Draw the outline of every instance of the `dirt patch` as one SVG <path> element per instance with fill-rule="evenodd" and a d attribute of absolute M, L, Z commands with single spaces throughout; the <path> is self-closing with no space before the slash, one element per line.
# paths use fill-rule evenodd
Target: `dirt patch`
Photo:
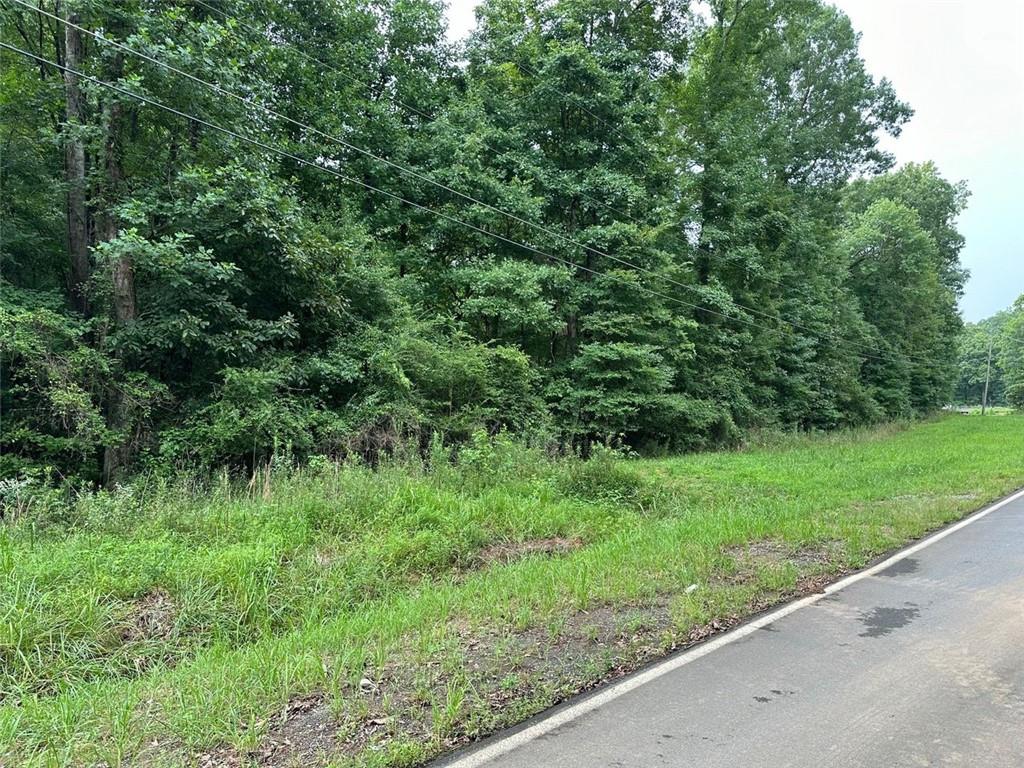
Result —
<path fill-rule="evenodd" d="M 562 642 L 581 648 L 593 650 L 611 648 L 629 651 L 628 655 L 635 659 L 645 658 L 658 652 L 657 644 L 664 634 L 673 630 L 674 626 L 670 608 L 672 596 L 660 595 L 652 601 L 633 605 L 598 605 L 570 616 L 560 636 Z"/>
<path fill-rule="evenodd" d="M 194 755 L 196 762 L 203 768 L 241 768 L 245 766 L 260 766 L 264 768 L 298 768 L 331 764 L 332 760 L 355 756 L 376 748 L 397 736 L 425 741 L 430 734 L 429 723 L 425 723 L 422 715 L 431 711 L 418 706 L 407 695 L 411 688 L 411 680 L 398 680 L 393 669 L 385 673 L 386 678 L 367 687 L 347 686 L 341 693 L 340 715 L 333 712 L 325 693 L 314 693 L 292 699 L 268 721 L 266 734 L 255 751 L 244 753 L 230 747 L 223 747 Z"/>
<path fill-rule="evenodd" d="M 582 540 L 578 538 L 549 537 L 515 542 L 503 542 L 491 545 L 481 550 L 475 555 L 473 565 L 479 567 L 484 567 L 495 564 L 507 564 L 532 555 L 561 555 L 580 548 L 583 544 Z"/>
<path fill-rule="evenodd" d="M 795 590 L 793 594 L 785 597 L 803 596 L 818 593 L 823 593 L 828 585 L 847 573 L 847 569 L 843 568 L 831 573 L 822 573 L 810 575 L 799 579 Z"/>
<path fill-rule="evenodd" d="M 177 614 L 177 607 L 173 599 L 167 591 L 158 588 L 151 591 L 134 603 L 129 610 L 126 623 L 122 630 L 122 639 L 127 642 L 143 642 L 169 639 L 175 630 Z"/>
<path fill-rule="evenodd" d="M 444 697 L 446 677 L 436 663 L 417 664 L 397 650 L 395 657 L 379 672 L 368 670 L 359 682 L 342 686 L 332 707 L 323 693 L 292 700 L 274 720 L 256 755 L 258 765 L 270 768 L 294 768 L 300 766 L 325 765 L 340 758 L 349 758 L 377 749 L 397 738 L 426 742 L 433 736 L 433 704 Z"/>
<path fill-rule="evenodd" d="M 433 645 L 412 637 L 393 651 L 383 670 L 365 670 L 361 680 L 344 684 L 331 707 L 324 693 L 296 698 L 269 721 L 267 733 L 256 752 L 242 757 L 228 749 L 205 753 L 198 762 L 205 768 L 256 764 L 268 768 L 320 765 L 368 754 L 395 740 L 431 745 L 431 750 L 451 750 L 583 692 L 615 680 L 668 653 L 696 644 L 738 625 L 746 617 L 794 596 L 818 592 L 837 575 L 817 573 L 800 578 L 790 593 L 767 592 L 754 595 L 743 609 L 682 630 L 673 618 L 671 605 L 677 595 L 665 593 L 642 603 L 600 604 L 523 629 L 501 626 L 474 626 L 455 620 Z M 792 548 L 763 543 L 742 550 L 746 556 L 792 556 Z M 465 698 L 444 724 L 437 719 L 454 685 L 460 686 Z"/>
<path fill-rule="evenodd" d="M 811 566 L 827 564 L 833 560 L 839 542 L 828 542 L 818 545 L 799 547 L 774 539 L 766 539 L 727 548 L 724 553 L 739 561 L 750 560 L 782 564 L 789 562 L 801 569 Z"/>
<path fill-rule="evenodd" d="M 732 628 L 741 622 L 741 618 L 739 615 L 734 614 L 717 618 L 703 624 L 697 625 L 691 628 L 687 637 L 688 641 L 687 646 L 698 643 L 714 635 Z M 768 607 L 769 603 L 763 606 Z M 758 611 L 764 608 L 757 608 Z"/>
<path fill-rule="evenodd" d="M 341 694 L 341 712 L 339 716 L 345 727 L 337 735 L 335 756 L 355 756 L 369 749 L 379 748 L 383 743 L 399 737 L 425 742 L 433 733 L 433 703 L 443 699 L 447 678 L 436 661 L 416 665 L 403 651 L 396 651 L 394 658 L 378 674 L 371 672 L 356 685 L 345 686 Z"/>
<path fill-rule="evenodd" d="M 471 673 L 475 685 L 494 711 L 500 711 L 520 699 L 540 694 L 551 699 L 550 704 L 624 674 L 644 662 L 674 649 L 675 626 L 670 611 L 670 596 L 660 596 L 650 602 L 624 605 L 601 604 L 555 619 L 544 625 L 519 630 L 461 627 L 459 633 L 465 668 Z"/>
<path fill-rule="evenodd" d="M 234 750 L 228 747 L 225 747 L 193 755 L 193 759 L 196 765 L 200 768 L 243 768 L 245 764 L 245 759 Z"/>
<path fill-rule="evenodd" d="M 336 751 L 338 727 L 332 719 L 325 698 L 319 693 L 292 699 L 273 719 L 255 757 L 259 765 L 281 768 L 316 764 L 318 760 L 326 762 L 327 758 Z"/>
<path fill-rule="evenodd" d="M 783 541 L 769 539 L 751 542 L 723 549 L 723 554 L 734 561 L 735 569 L 713 580 L 719 584 L 736 585 L 745 584 L 757 580 L 757 570 L 766 567 L 781 567 L 787 565 L 794 566 L 802 579 L 810 575 L 814 576 L 825 571 L 838 560 L 840 543 L 831 541 L 811 546 L 796 547 Z"/>

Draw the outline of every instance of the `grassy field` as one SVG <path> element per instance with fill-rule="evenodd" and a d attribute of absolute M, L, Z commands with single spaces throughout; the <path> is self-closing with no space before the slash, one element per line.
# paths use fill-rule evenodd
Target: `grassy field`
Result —
<path fill-rule="evenodd" d="M 481 441 L 463 452 L 458 468 L 436 460 L 432 472 L 408 461 L 376 470 L 323 463 L 298 471 L 278 470 L 241 487 L 225 479 L 202 485 L 143 483 L 76 502 L 8 506 L 0 541 L 0 764 L 24 766 L 302 765 L 371 766 L 411 765 L 534 713 L 571 695 L 734 624 L 747 614 L 808 590 L 1024 484 L 1024 416 L 949 418 L 914 425 L 819 437 L 793 437 L 744 451 L 634 461 L 602 455 L 589 462 L 554 461 L 510 443 Z"/>

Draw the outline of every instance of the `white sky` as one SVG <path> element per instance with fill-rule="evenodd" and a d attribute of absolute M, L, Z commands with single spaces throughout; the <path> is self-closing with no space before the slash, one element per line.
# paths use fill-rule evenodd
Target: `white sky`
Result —
<path fill-rule="evenodd" d="M 947 179 L 966 180 L 973 195 L 959 225 L 967 240 L 961 259 L 972 275 L 961 305 L 966 320 L 976 321 L 1010 305 L 1024 290 L 1024 132 L 1024 0 L 833 0 L 851 19 L 855 28 L 862 33 L 861 52 L 872 74 L 890 78 L 899 96 L 916 110 L 899 139 L 884 142 L 900 162 L 934 160 Z M 474 9 L 478 0 L 449 0 L 449 36 L 453 39 L 465 36 L 475 24 Z"/>

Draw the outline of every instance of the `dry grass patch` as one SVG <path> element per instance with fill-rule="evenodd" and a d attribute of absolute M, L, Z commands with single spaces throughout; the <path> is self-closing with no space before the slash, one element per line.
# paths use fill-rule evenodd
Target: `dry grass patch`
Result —
<path fill-rule="evenodd" d="M 165 641 L 172 637 L 175 630 L 178 610 L 174 600 L 166 590 L 157 587 L 133 603 L 128 612 L 125 625 L 122 629 L 121 636 L 125 642 L 140 642 Z"/>
<path fill-rule="evenodd" d="M 519 541 L 511 541 L 495 543 L 484 548 L 477 553 L 474 559 L 474 565 L 482 567 L 498 564 L 509 564 L 529 556 L 542 555 L 563 555 L 573 551 L 583 546 L 583 542 L 581 538 L 549 537 Z"/>

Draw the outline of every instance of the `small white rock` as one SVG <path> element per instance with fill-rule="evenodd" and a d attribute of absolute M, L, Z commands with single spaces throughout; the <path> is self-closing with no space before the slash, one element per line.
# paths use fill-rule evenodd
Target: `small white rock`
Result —
<path fill-rule="evenodd" d="M 690 594 L 695 591 L 698 587 L 698 584 L 695 583 L 690 585 L 685 589 L 685 594 Z"/>

